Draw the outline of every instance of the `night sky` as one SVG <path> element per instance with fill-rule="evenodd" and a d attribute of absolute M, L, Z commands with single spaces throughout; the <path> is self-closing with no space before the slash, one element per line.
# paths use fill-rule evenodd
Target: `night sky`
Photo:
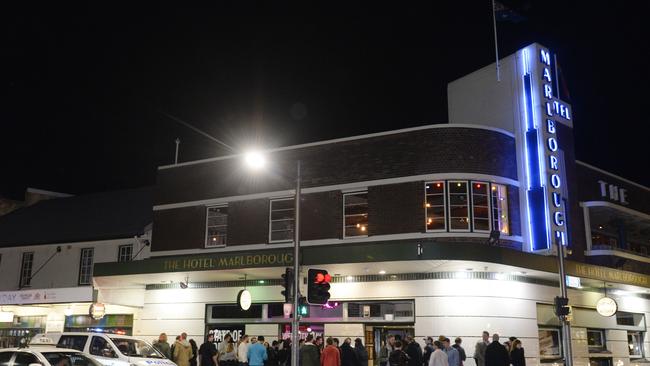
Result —
<path fill-rule="evenodd" d="M 266 1 L 145 3 L 93 2 L 72 5 L 65 2 L 33 3 L 2 9 L 2 107 L 0 111 L 1 160 L 0 195 L 20 199 L 26 186 L 76 194 L 155 184 L 155 166 L 173 163 L 175 137 L 181 138 L 180 161 L 187 161 L 229 153 L 224 148 L 168 118 L 167 113 L 188 122 L 240 150 L 256 142 L 266 146 L 281 146 L 422 125 L 447 122 L 446 83 L 495 61 L 490 0 L 470 1 L 385 2 L 300 2 Z M 557 53 L 573 105 L 577 158 L 650 187 L 647 116 L 650 54 L 648 10 L 644 2 L 505 1 L 527 19 L 519 23 L 499 22 L 499 51 L 503 57 L 536 40 Z"/>

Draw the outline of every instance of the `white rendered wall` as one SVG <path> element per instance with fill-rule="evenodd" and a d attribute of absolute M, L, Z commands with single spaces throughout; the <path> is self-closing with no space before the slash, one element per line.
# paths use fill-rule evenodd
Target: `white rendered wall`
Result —
<path fill-rule="evenodd" d="M 450 338 L 461 337 L 468 356 L 473 355 L 475 343 L 479 340 L 483 330 L 500 334 L 504 340 L 513 335 L 521 339 L 526 353 L 528 366 L 538 365 L 538 324 L 547 323 L 546 319 L 538 320 L 537 303 L 551 304 L 560 291 L 556 288 L 513 281 L 455 279 L 451 280 L 427 280 L 354 283 L 334 283 L 331 290 L 333 300 L 415 299 L 415 334 L 418 341 L 427 336 L 445 335 Z M 134 323 L 134 334 L 154 338 L 163 331 L 169 334 L 178 334 L 184 331 L 196 339 L 203 339 L 205 325 L 204 321 L 206 304 L 234 302 L 239 288 L 212 288 L 214 289 L 158 290 L 145 291 L 145 304 Z M 339 324 L 325 325 L 325 336 L 363 338 L 364 334 L 363 324 Z M 274 286 L 249 287 L 254 303 L 281 302 L 280 287 Z M 617 299 L 621 311 L 645 313 L 646 319 L 650 314 L 650 301 L 636 297 L 622 297 Z M 630 360 L 624 353 L 623 332 L 613 330 L 608 332 L 607 338 L 616 361 L 621 360 L 623 366 L 628 366 Z M 584 363 L 576 366 L 586 366 L 588 359 L 586 353 L 586 328 L 575 328 L 573 341 L 576 361 Z M 603 294 L 570 290 L 570 297 L 572 306 L 594 308 L 596 302 Z M 267 337 L 277 336 L 277 324 L 266 325 L 262 329 L 247 324 L 246 332 L 253 336 L 258 329 Z M 469 358 L 464 365 L 474 366 L 474 360 Z M 645 350 L 650 351 L 650 345 L 646 336 Z"/>
<path fill-rule="evenodd" d="M 144 246 L 143 242 L 130 238 L 123 239 L 69 243 L 39 245 L 16 247 L 0 248 L 1 259 L 0 264 L 0 291 L 14 291 L 18 289 L 23 252 L 34 252 L 34 260 L 32 268 L 32 275 L 52 254 L 56 253 L 56 249 L 59 245 L 62 250 L 52 258 L 32 280 L 30 288 L 35 289 L 76 287 L 78 285 L 81 248 L 94 248 L 94 263 L 111 262 L 116 262 L 118 258 L 118 249 L 120 245 L 133 244 L 133 256 L 143 247 L 142 252 L 138 255 L 138 259 L 149 258 L 149 247 Z"/>
<path fill-rule="evenodd" d="M 448 104 L 449 124 L 469 124 L 482 125 L 500 128 L 514 133 L 519 109 L 516 103 L 518 94 L 515 65 L 516 58 L 514 54 L 500 60 L 500 81 L 497 81 L 496 64 L 491 64 L 452 82 L 448 84 Z"/>

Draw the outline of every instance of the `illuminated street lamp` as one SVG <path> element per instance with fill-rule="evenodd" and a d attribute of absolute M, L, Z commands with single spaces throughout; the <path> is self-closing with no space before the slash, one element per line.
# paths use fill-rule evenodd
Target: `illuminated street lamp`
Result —
<path fill-rule="evenodd" d="M 291 364 L 296 365 L 300 364 L 298 358 L 299 352 L 298 346 L 299 342 L 299 301 L 300 297 L 299 290 L 299 263 L 300 235 L 299 231 L 300 225 L 300 210 L 301 188 L 301 161 L 297 159 L 296 164 L 294 211 L 294 252 L 293 256 L 294 280 L 294 294 L 292 310 L 291 352 Z M 266 157 L 261 151 L 250 151 L 244 155 L 245 164 L 252 170 L 258 171 L 262 169 L 266 166 Z"/>

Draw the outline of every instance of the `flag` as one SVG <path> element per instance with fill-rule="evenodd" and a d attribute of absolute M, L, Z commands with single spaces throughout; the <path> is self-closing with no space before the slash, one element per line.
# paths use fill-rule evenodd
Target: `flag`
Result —
<path fill-rule="evenodd" d="M 508 22 L 517 23 L 522 22 L 526 20 L 526 18 L 517 12 L 498 1 L 494 1 L 494 12 L 496 21 Z"/>

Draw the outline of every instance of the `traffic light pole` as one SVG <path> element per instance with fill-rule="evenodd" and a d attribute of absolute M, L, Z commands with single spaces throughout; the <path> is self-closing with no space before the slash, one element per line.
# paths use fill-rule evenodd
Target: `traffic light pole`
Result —
<path fill-rule="evenodd" d="M 299 343 L 299 300 L 300 296 L 299 285 L 300 273 L 299 269 L 300 239 L 300 210 L 301 188 L 301 161 L 297 159 L 296 166 L 296 175 L 295 202 L 294 247 L 293 263 L 294 271 L 293 283 L 294 290 L 292 326 L 291 339 L 291 366 L 299 366 L 299 351 L 298 347 Z"/>
<path fill-rule="evenodd" d="M 572 358 L 571 329 L 569 321 L 567 320 L 567 316 L 559 316 L 562 328 L 562 341 L 564 350 L 565 362 L 565 366 L 572 366 L 573 362 Z M 566 283 L 566 278 L 564 260 L 565 249 L 559 238 L 556 238 L 557 253 L 559 273 L 559 277 L 561 293 L 561 297 L 568 299 L 568 293 Z"/>

